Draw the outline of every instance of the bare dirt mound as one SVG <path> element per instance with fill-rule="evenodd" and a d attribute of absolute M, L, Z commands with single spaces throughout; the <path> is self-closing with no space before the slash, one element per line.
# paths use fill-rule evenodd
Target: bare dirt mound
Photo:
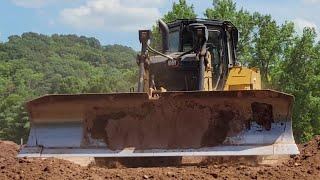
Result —
<path fill-rule="evenodd" d="M 79 166 L 65 161 L 52 158 L 48 159 L 16 158 L 17 153 L 18 155 L 19 146 L 12 142 L 4 141 L 0 141 L 0 179 L 83 179 L 92 177 L 89 172 L 83 172 Z"/>
<path fill-rule="evenodd" d="M 310 142 L 299 146 L 301 154 L 297 156 L 292 156 L 289 161 L 281 165 L 269 167 L 265 166 L 248 166 L 237 164 L 216 164 L 192 166 L 174 167 L 135 168 L 119 168 L 111 169 L 92 166 L 90 167 L 83 167 L 71 163 L 67 161 L 50 158 L 46 159 L 16 158 L 18 152 L 19 146 L 14 143 L 5 141 L 0 141 L 0 179 L 169 179 L 219 179 L 305 179 L 319 179 L 320 175 L 320 136 L 317 136 Z"/>

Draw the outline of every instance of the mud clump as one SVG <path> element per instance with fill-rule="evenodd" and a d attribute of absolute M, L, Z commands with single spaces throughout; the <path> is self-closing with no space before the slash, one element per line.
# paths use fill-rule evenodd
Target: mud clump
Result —
<path fill-rule="evenodd" d="M 17 158 L 16 156 L 20 147 L 14 143 L 5 141 L 0 141 L 0 179 L 286 179 L 319 179 L 320 175 L 320 136 L 317 136 L 308 143 L 299 145 L 301 154 L 296 156 L 291 156 L 287 162 L 272 166 L 243 165 L 239 163 L 219 163 L 215 161 L 205 164 L 182 166 L 161 166 L 130 168 L 122 166 L 116 166 L 112 168 L 92 166 L 86 167 L 82 167 L 67 161 L 51 158 L 44 159 L 36 158 Z"/>
<path fill-rule="evenodd" d="M 263 103 L 262 103 L 255 102 L 251 104 L 253 119 L 253 121 L 257 122 L 257 124 L 262 126 L 263 127 L 267 130 L 269 131 L 271 129 L 271 125 L 274 121 L 273 114 L 273 109 L 272 105 Z"/>

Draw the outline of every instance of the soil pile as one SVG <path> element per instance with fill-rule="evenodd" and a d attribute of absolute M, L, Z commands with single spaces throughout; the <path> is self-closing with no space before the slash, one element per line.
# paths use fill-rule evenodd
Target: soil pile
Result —
<path fill-rule="evenodd" d="M 16 158 L 19 148 L 15 143 L 4 141 L 0 141 L 0 179 L 169 179 L 243 179 L 320 179 L 320 136 L 316 136 L 311 142 L 299 146 L 301 153 L 300 155 L 291 157 L 288 162 L 275 166 L 252 166 L 237 164 L 212 164 L 193 166 L 171 167 L 136 168 L 115 168 L 111 169 L 93 166 L 87 167 L 82 167 L 67 161 L 52 158 L 44 159 L 22 158 Z"/>

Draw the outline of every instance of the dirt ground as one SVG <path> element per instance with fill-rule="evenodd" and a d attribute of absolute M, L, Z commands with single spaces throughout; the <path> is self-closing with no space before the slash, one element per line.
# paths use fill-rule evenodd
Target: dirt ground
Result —
<path fill-rule="evenodd" d="M 217 164 L 213 162 L 203 165 L 199 165 L 175 167 L 127 168 L 123 167 L 111 168 L 106 168 L 94 166 L 82 167 L 71 162 L 53 158 L 45 159 L 15 158 L 20 147 L 14 143 L 6 141 L 0 141 L 0 179 L 287 179 L 320 179 L 320 136 L 318 136 L 308 143 L 299 145 L 301 155 L 290 157 L 289 161 L 279 165 L 273 166 L 253 166 L 238 164 Z"/>

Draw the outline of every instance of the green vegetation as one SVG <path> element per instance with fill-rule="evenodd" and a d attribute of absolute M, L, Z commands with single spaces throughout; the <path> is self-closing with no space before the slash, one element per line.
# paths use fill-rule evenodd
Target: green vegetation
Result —
<path fill-rule="evenodd" d="M 21 36 L 11 36 L 8 42 L 0 44 L 0 139 L 19 140 L 20 137 L 26 137 L 28 126 L 27 116 L 23 104 L 27 101 L 38 96 L 49 93 L 111 92 L 126 91 L 135 85 L 137 70 L 135 63 L 136 52 L 129 48 L 118 45 L 106 46 L 101 46 L 98 40 L 94 38 L 79 37 L 74 35 L 63 36 L 59 35 L 46 36 L 33 33 L 26 33 Z M 306 141 L 316 134 L 320 134 L 320 42 L 316 42 L 316 34 L 315 29 L 305 28 L 303 34 L 296 33 L 292 22 L 278 23 L 269 15 L 265 15 L 258 12 L 251 13 L 243 9 L 238 9 L 235 3 L 231 0 L 213 0 L 213 6 L 204 11 L 204 16 L 209 19 L 217 19 L 230 20 L 239 28 L 240 38 L 238 49 L 238 58 L 242 63 L 251 67 L 257 67 L 261 69 L 264 87 L 289 93 L 295 95 L 295 103 L 293 120 L 294 134 L 297 141 Z M 172 10 L 164 15 L 163 20 L 169 22 L 179 18 L 193 18 L 197 17 L 193 7 L 184 0 L 180 0 L 176 3 L 173 3 Z M 160 37 L 158 28 L 153 26 L 153 47 L 159 47 Z"/>
<path fill-rule="evenodd" d="M 34 33 L 26 33 L 19 36 L 10 36 L 8 42 L 0 44 L 0 138 L 18 141 L 22 137 L 26 139 L 27 132 L 29 127 L 27 114 L 24 107 L 25 102 L 39 96 L 46 94 L 77 93 L 89 92 L 90 93 L 128 91 L 130 87 L 135 86 L 137 67 L 135 63 L 136 52 L 130 48 L 118 45 L 101 46 L 99 41 L 94 38 L 79 37 L 74 35 L 66 35 L 68 36 L 57 35 L 47 36 Z"/>
<path fill-rule="evenodd" d="M 172 6 L 172 10 L 166 13 L 162 19 L 164 22 L 168 23 L 173 21 L 177 19 L 193 19 L 197 17 L 197 15 L 194 11 L 194 9 L 193 5 L 188 5 L 186 1 L 187 0 L 179 0 L 178 4 L 174 2 Z M 151 46 L 155 48 L 160 50 L 161 48 L 160 43 L 161 45 L 161 37 L 159 31 L 159 29 L 157 25 L 154 25 L 152 29 L 152 39 Z"/>

